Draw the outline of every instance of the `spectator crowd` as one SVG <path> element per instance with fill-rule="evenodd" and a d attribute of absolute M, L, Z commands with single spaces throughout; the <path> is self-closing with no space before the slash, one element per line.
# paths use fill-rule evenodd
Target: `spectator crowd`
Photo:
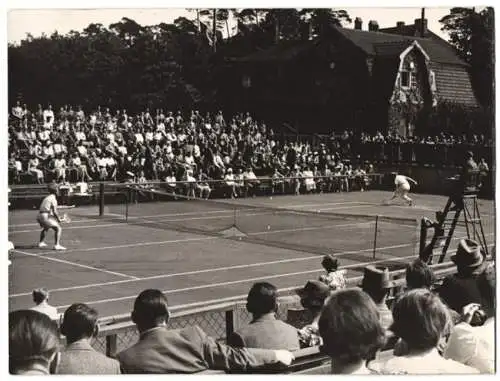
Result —
<path fill-rule="evenodd" d="M 167 299 L 163 292 L 153 289 L 145 290 L 138 295 L 132 307 L 131 318 L 139 333 L 138 341 L 112 358 L 94 350 L 90 344 L 99 331 L 98 312 L 86 304 L 76 303 L 66 309 L 59 320 L 48 302 L 48 291 L 41 289 L 32 292 L 36 305 L 33 309 L 14 311 L 9 314 L 9 371 L 14 374 L 51 374 L 196 373 L 209 370 L 220 370 L 236 373 L 288 366 L 293 360 L 295 350 L 318 345 L 323 353 L 331 358 L 331 372 L 337 374 L 461 374 L 494 373 L 495 311 L 495 277 L 494 262 L 486 259 L 477 243 L 470 240 L 461 240 L 455 255 L 451 257 L 457 271 L 437 285 L 432 269 L 418 258 L 406 267 L 406 288 L 393 296 L 394 282 L 387 268 L 370 265 L 365 268 L 362 282 L 356 287 L 346 288 L 346 269 L 339 269 L 338 259 L 327 255 L 322 262 L 325 272 L 316 280 L 311 280 L 296 292 L 309 320 L 298 325 L 289 315 L 287 322 L 277 319 L 278 302 L 276 286 L 266 282 L 254 283 L 248 294 L 246 307 L 252 318 L 251 323 L 234 331 L 225 344 L 209 336 L 197 325 L 177 330 L 166 328 L 170 315 Z M 380 351 L 387 347 L 390 341 L 394 350 L 391 356 L 381 360 Z M 65 345 L 60 344 L 60 335 L 65 336 Z M 388 305 L 389 297 L 394 298 Z"/>
<path fill-rule="evenodd" d="M 348 131 L 314 140 L 296 136 L 288 139 L 281 133 L 277 133 L 263 122 L 255 120 L 249 113 L 240 113 L 228 118 L 221 112 L 203 114 L 196 110 L 185 113 L 158 109 L 153 112 L 148 109 L 133 115 L 126 110 L 113 110 L 99 107 L 87 114 L 81 107 L 64 106 L 56 110 L 50 105 L 32 110 L 19 102 L 12 108 L 9 120 L 9 177 L 11 182 L 45 182 L 130 181 L 145 182 L 153 180 L 166 181 L 174 188 L 178 188 L 178 182 L 198 184 L 192 191 L 198 191 L 203 198 L 210 195 L 212 180 L 218 180 L 229 188 L 228 195 L 235 197 L 254 191 L 259 182 L 258 178 L 263 176 L 272 178 L 272 191 L 293 193 L 363 190 L 371 184 L 369 174 L 374 172 L 373 163 L 383 160 L 412 162 L 416 156 L 428 158 L 436 154 L 425 151 L 430 146 L 433 152 L 442 152 L 431 147 L 467 147 L 471 144 L 478 148 L 489 147 L 485 136 L 457 137 L 442 134 L 436 137 L 416 138 L 405 138 L 395 135 L 383 136 L 380 132 L 372 136 L 363 133 L 359 137 Z M 443 163 L 437 156 L 436 161 Z"/>

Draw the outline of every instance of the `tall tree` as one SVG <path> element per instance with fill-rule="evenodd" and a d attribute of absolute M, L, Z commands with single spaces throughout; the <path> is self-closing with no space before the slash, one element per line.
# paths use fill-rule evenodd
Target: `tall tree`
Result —
<path fill-rule="evenodd" d="M 449 41 L 455 48 L 461 58 L 471 65 L 470 70 L 473 86 L 477 97 L 480 103 L 484 106 L 492 106 L 494 94 L 493 80 L 494 70 L 494 11 L 492 7 L 486 7 L 479 11 L 474 8 L 456 7 L 451 9 L 449 14 L 440 19 L 439 22 L 443 24 L 442 30 L 448 33 L 449 37 Z"/>
<path fill-rule="evenodd" d="M 352 21 L 347 11 L 343 10 L 339 10 L 328 8 L 316 8 L 312 9 L 308 8 L 305 8 L 300 11 L 300 15 L 303 21 L 307 20 L 311 25 L 311 29 L 313 34 L 319 36 L 324 35 L 328 30 L 334 26 L 342 26 L 351 23 Z"/>

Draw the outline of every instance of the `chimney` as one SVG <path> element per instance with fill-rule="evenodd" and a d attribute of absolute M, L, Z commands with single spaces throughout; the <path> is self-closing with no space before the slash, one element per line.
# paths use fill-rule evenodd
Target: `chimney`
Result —
<path fill-rule="evenodd" d="M 422 19 L 418 18 L 420 19 L 415 19 L 415 34 L 416 36 L 425 37 L 428 31 L 427 28 L 427 19 Z"/>
<path fill-rule="evenodd" d="M 405 22 L 401 21 L 399 21 L 396 23 L 397 33 L 399 34 L 403 34 L 403 30 L 405 25 Z"/>
<path fill-rule="evenodd" d="M 378 31 L 379 27 L 378 22 L 373 20 L 370 20 L 368 26 L 368 30 L 372 32 Z"/>
<path fill-rule="evenodd" d="M 358 30 L 362 30 L 362 19 L 360 17 L 356 17 L 354 24 L 355 24 L 355 29 Z"/>

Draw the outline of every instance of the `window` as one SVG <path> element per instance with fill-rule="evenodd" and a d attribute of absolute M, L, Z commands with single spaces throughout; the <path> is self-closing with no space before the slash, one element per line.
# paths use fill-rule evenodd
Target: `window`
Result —
<path fill-rule="evenodd" d="M 405 88 L 409 88 L 411 83 L 411 79 L 410 72 L 408 71 L 402 71 L 401 74 L 401 87 Z"/>
<path fill-rule="evenodd" d="M 402 71 L 401 74 L 401 87 L 406 89 L 411 88 L 413 89 L 417 87 L 417 79 L 416 72 L 412 71 Z"/>

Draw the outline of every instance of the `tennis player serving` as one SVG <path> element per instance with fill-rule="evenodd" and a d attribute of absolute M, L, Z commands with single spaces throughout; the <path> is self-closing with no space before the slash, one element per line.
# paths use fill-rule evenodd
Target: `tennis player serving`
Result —
<path fill-rule="evenodd" d="M 39 212 L 37 217 L 37 221 L 40 225 L 42 229 L 38 246 L 40 248 L 44 248 L 48 246 L 45 242 L 45 237 L 48 230 L 53 229 L 55 233 L 55 243 L 54 250 L 67 250 L 60 243 L 62 233 L 61 222 L 65 221 L 65 218 L 60 218 L 57 210 L 57 200 L 56 196 L 58 192 L 58 188 L 56 184 L 49 184 L 48 189 L 49 195 L 44 198 L 40 206 Z"/>
<path fill-rule="evenodd" d="M 389 202 L 398 197 L 400 197 L 404 200 L 407 201 L 409 206 L 413 206 L 413 201 L 408 195 L 410 190 L 410 186 L 409 181 L 416 185 L 418 183 L 413 179 L 407 176 L 401 175 L 395 173 L 395 178 L 394 182 L 395 186 L 395 189 L 391 198 Z"/>

